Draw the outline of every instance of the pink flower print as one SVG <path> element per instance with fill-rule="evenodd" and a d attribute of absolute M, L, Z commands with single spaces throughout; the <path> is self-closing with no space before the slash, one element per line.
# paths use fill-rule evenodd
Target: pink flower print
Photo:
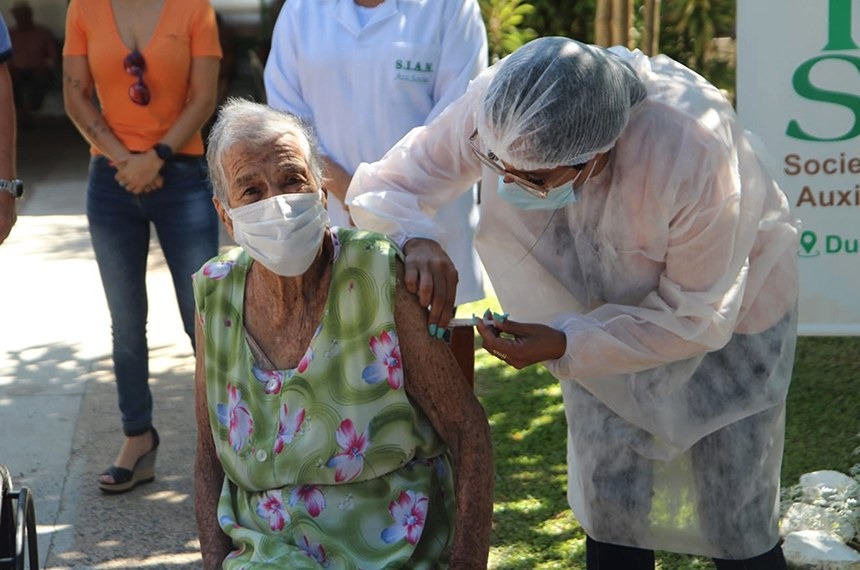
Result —
<path fill-rule="evenodd" d="M 219 280 L 225 278 L 231 271 L 236 262 L 232 261 L 215 261 L 206 265 L 203 270 L 203 274 L 207 277 L 214 280 Z"/>
<path fill-rule="evenodd" d="M 391 389 L 397 390 L 403 386 L 403 373 L 398 340 L 395 331 L 384 331 L 377 337 L 371 337 L 369 342 L 370 350 L 377 359 L 367 366 L 362 373 L 362 378 L 369 384 L 376 384 L 386 379 Z"/>
<path fill-rule="evenodd" d="M 335 467 L 335 479 L 338 483 L 354 479 L 363 469 L 364 454 L 369 446 L 366 433 L 357 434 L 351 419 L 344 419 L 336 432 L 336 441 L 342 452 L 335 455 L 327 462 L 327 467 Z"/>
<path fill-rule="evenodd" d="M 319 564 L 327 568 L 329 564 L 326 557 L 325 551 L 322 545 L 310 541 L 304 534 L 297 544 L 298 548 Z"/>
<path fill-rule="evenodd" d="M 287 445 L 291 443 L 300 429 L 305 418 L 305 408 L 300 408 L 292 414 L 289 413 L 287 404 L 283 404 L 279 414 L 279 425 L 278 434 L 273 448 L 274 454 L 280 454 Z"/>
<path fill-rule="evenodd" d="M 315 357 L 315 352 L 312 347 L 313 343 L 319 336 L 322 331 L 323 327 L 322 323 L 320 323 L 313 334 L 311 341 L 311 346 L 309 346 L 299 363 L 296 369 L 296 373 L 304 373 L 308 368 Z"/>
<path fill-rule="evenodd" d="M 296 487 L 291 491 L 289 503 L 291 508 L 300 502 L 304 502 L 307 512 L 314 518 L 318 516 L 326 507 L 326 501 L 325 496 L 318 485 L 303 485 Z"/>
<path fill-rule="evenodd" d="M 283 371 L 271 370 L 266 370 L 259 367 L 255 364 L 252 368 L 252 372 L 255 378 L 265 386 L 265 394 L 279 394 L 285 379 L 285 374 Z"/>
<path fill-rule="evenodd" d="M 245 445 L 248 439 L 253 432 L 253 420 L 245 403 L 242 399 L 242 393 L 235 385 L 227 384 L 228 398 L 228 402 L 226 410 L 226 421 L 228 428 L 228 440 L 232 448 L 235 452 L 239 452 Z"/>
<path fill-rule="evenodd" d="M 306 352 L 300 361 L 297 367 L 297 372 L 302 373 L 306 371 L 314 358 L 314 352 L 312 347 L 308 347 Z"/>
<path fill-rule="evenodd" d="M 423 531 L 428 507 L 428 498 L 422 494 L 409 490 L 401 492 L 397 500 L 390 503 L 389 511 L 396 523 L 388 527 L 381 533 L 382 540 L 387 544 L 391 544 L 400 540 L 405 537 L 408 542 L 413 545 L 417 544 Z"/>
<path fill-rule="evenodd" d="M 286 524 L 290 524 L 291 518 L 285 507 L 279 490 L 273 490 L 265 492 L 258 502 L 256 510 L 257 514 L 268 521 L 269 526 L 272 531 L 279 531 L 283 529 Z"/>

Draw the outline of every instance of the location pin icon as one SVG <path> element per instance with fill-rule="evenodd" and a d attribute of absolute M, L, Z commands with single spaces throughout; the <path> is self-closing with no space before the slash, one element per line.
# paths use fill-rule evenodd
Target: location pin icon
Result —
<path fill-rule="evenodd" d="M 806 231 L 802 232 L 800 239 L 801 245 L 806 253 L 806 254 L 810 254 L 815 245 L 817 241 L 817 236 L 813 231 Z"/>

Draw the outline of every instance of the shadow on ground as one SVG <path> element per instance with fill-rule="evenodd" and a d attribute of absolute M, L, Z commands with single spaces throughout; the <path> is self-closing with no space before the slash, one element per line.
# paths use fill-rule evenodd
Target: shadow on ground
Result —
<path fill-rule="evenodd" d="M 196 437 L 193 407 L 193 356 L 174 358 L 170 367 L 152 373 L 150 382 L 155 402 L 155 423 L 161 437 L 155 481 L 122 495 L 104 495 L 96 486 L 96 476 L 112 462 L 121 440 L 118 422 L 115 385 L 111 379 L 94 379 L 84 398 L 71 458 L 69 486 L 74 486 L 77 492 L 66 491 L 59 518 L 61 525 L 66 513 L 75 512 L 72 545 L 48 561 L 52 568 L 158 568 L 169 569 L 200 568 L 200 561 L 193 502 L 193 467 Z M 153 360 L 166 358 L 158 352 L 171 352 L 170 346 L 153 349 Z"/>

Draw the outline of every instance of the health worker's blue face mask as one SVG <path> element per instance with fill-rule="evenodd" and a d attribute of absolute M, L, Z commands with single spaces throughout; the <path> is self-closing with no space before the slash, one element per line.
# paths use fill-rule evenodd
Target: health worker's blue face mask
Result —
<path fill-rule="evenodd" d="M 498 191 L 499 196 L 511 205 L 524 210 L 554 210 L 562 208 L 577 201 L 575 189 L 584 186 L 590 178 L 598 161 L 594 159 L 588 174 L 582 182 L 578 183 L 581 173 L 568 182 L 548 191 L 544 199 L 525 190 L 516 183 L 505 183 L 503 174 L 499 176 Z"/>
<path fill-rule="evenodd" d="M 504 183 L 504 176 L 499 175 L 498 193 L 501 198 L 515 207 L 526 210 L 535 210 L 539 209 L 554 210 L 576 202 L 577 198 L 572 181 L 550 191 L 546 194 L 546 198 L 541 198 L 526 191 L 515 183 Z"/>

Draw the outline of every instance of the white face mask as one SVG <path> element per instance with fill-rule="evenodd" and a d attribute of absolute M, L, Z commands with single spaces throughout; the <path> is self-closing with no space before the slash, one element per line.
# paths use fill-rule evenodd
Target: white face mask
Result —
<path fill-rule="evenodd" d="M 278 275 L 290 277 L 303 274 L 310 266 L 319 251 L 329 219 L 320 192 L 283 194 L 226 211 L 233 222 L 234 240 L 244 248 L 251 257 Z"/>

